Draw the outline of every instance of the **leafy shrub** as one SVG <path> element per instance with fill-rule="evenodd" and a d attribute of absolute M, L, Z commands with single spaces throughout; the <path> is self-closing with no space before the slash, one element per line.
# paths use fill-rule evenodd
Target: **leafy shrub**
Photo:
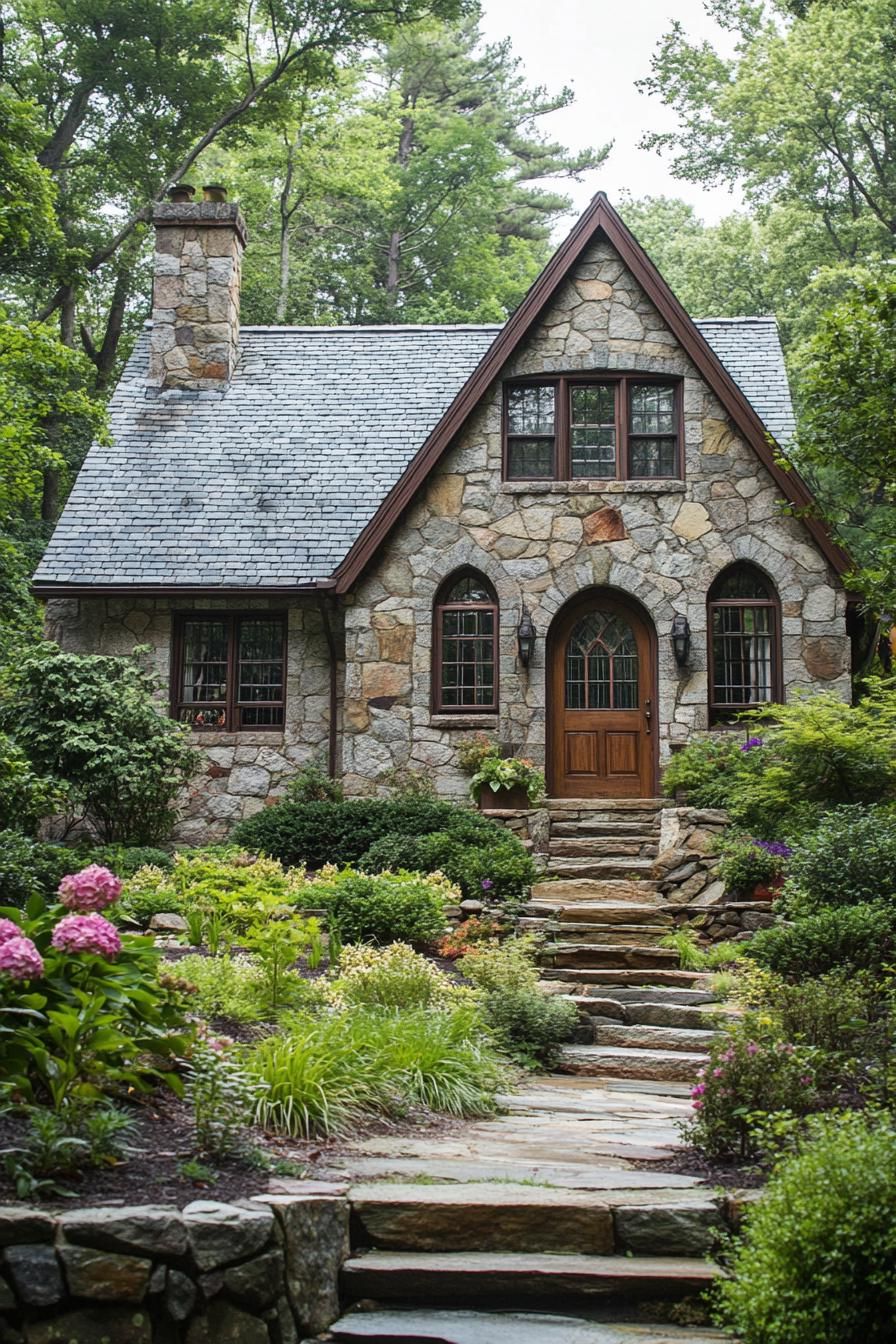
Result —
<path fill-rule="evenodd" d="M 123 880 L 133 877 L 140 869 L 150 866 L 165 871 L 170 870 L 174 863 L 174 855 L 164 850 L 149 846 L 116 845 L 94 846 L 83 852 L 80 848 L 76 851 L 79 861 L 85 865 L 95 864 L 109 868 Z"/>
<path fill-rule="evenodd" d="M 533 938 L 525 936 L 510 939 L 501 944 L 484 944 L 475 948 L 458 963 L 459 969 L 480 993 L 479 1002 L 483 1017 L 500 1048 L 516 1062 L 526 1067 L 549 1066 L 556 1062 L 560 1044 L 569 1039 L 578 1019 L 578 1011 L 573 1003 L 546 994 L 540 987 L 535 959 L 537 944 Z"/>
<path fill-rule="evenodd" d="M 461 770 L 472 776 L 478 772 L 487 758 L 500 756 L 500 746 L 495 740 L 482 733 L 477 733 L 470 738 L 462 741 L 457 750 L 457 759 Z"/>
<path fill-rule="evenodd" d="M 42 819 L 61 806 L 65 793 L 64 786 L 58 781 L 36 771 L 23 750 L 5 734 L 0 733 L 0 830 L 11 830 L 33 836 Z"/>
<path fill-rule="evenodd" d="M 538 948 L 537 940 L 531 934 L 511 938 L 500 944 L 477 947 L 458 963 L 458 969 L 478 989 L 485 992 L 500 992 L 517 988 L 538 988 L 539 976 L 535 960 Z"/>
<path fill-rule="evenodd" d="M 837 808 L 823 817 L 815 830 L 801 836 L 795 847 L 789 870 L 789 878 L 784 894 L 787 910 L 812 913 L 824 907 L 845 906 L 884 900 L 896 902 L 896 808 L 890 806 L 866 807 L 851 805 Z"/>
<path fill-rule="evenodd" d="M 460 888 L 463 895 L 471 899 L 481 899 L 484 895 L 513 907 L 523 902 L 537 876 L 533 860 L 519 840 L 509 832 L 486 823 L 488 829 L 462 823 L 456 830 L 419 836 L 391 835 L 376 841 L 358 862 L 363 871 L 378 872 L 386 869 L 425 872 L 440 871 Z"/>
<path fill-rule="evenodd" d="M 792 852 L 791 848 L 779 841 L 766 841 L 741 835 L 724 839 L 720 847 L 721 859 L 716 875 L 724 882 L 727 895 L 738 895 L 751 892 L 756 885 L 766 885 L 778 881 L 785 871 Z"/>
<path fill-rule="evenodd" d="M 24 659 L 18 667 L 15 706 L 7 711 L 7 722 L 36 772 L 68 784 L 68 809 L 82 816 L 105 843 L 150 844 L 167 837 L 175 819 L 174 801 L 197 768 L 198 755 L 188 744 L 186 728 L 159 714 L 153 698 L 157 688 L 155 679 L 133 658 L 67 654 L 51 645 Z"/>
<path fill-rule="evenodd" d="M 86 1165 L 97 1168 L 117 1164 L 131 1151 L 129 1140 L 133 1137 L 136 1127 L 134 1118 L 112 1105 L 99 1104 L 86 1107 L 67 1108 L 60 1112 L 37 1106 L 20 1108 L 19 1117 L 26 1119 L 27 1125 L 18 1144 L 4 1150 L 6 1171 L 15 1184 L 18 1199 L 35 1198 L 42 1193 L 60 1193 L 54 1183 L 40 1178 L 75 1175 Z"/>
<path fill-rule="evenodd" d="M 218 1018 L 249 1024 L 271 1020 L 271 996 L 263 966 L 245 954 L 210 956 L 195 954 L 179 959 L 172 982 L 183 993 L 188 993 L 191 1010 L 207 1020 Z M 286 1008 L 308 1010 L 322 1006 L 324 1001 L 318 982 L 306 980 L 297 972 L 291 970 L 284 973 L 279 989 L 279 997 Z"/>
<path fill-rule="evenodd" d="M 343 797 L 342 782 L 331 777 L 324 768 L 322 760 L 313 759 L 296 771 L 287 784 L 284 796 L 288 804 L 301 804 L 318 801 L 341 802 Z"/>
<path fill-rule="evenodd" d="M 869 903 L 852 906 L 825 909 L 790 924 L 783 924 L 758 931 L 745 946 L 745 955 L 764 967 L 790 979 L 799 980 L 822 975 L 839 968 L 855 971 L 866 970 L 878 973 L 896 958 L 896 910 L 889 906 Z"/>
<path fill-rule="evenodd" d="M 724 941 L 712 944 L 704 948 L 700 947 L 696 929 L 688 924 L 664 934 L 660 941 L 660 946 L 674 950 L 678 953 L 680 968 L 693 971 L 710 970 L 728 966 L 737 961 L 743 956 L 743 945 L 733 941 Z"/>
<path fill-rule="evenodd" d="M 482 944 L 496 941 L 508 933 L 510 927 L 490 919 L 473 916 L 462 921 L 438 942 L 438 955 L 451 961 L 475 951 Z"/>
<path fill-rule="evenodd" d="M 247 1067 L 268 1089 L 258 1108 L 258 1119 L 268 1128 L 297 1137 L 348 1133 L 368 1116 L 400 1116 L 416 1105 L 458 1116 L 492 1114 L 496 1090 L 505 1082 L 498 1060 L 482 1040 L 482 1029 L 477 1014 L 466 1006 L 449 1012 L 418 1011 L 403 1013 L 358 1008 L 330 1015 L 297 1017 L 290 1022 L 288 1032 L 262 1041 L 248 1056 Z"/>
<path fill-rule="evenodd" d="M 765 1028 L 759 1015 L 751 1014 L 710 1045 L 708 1065 L 698 1071 L 698 1079 L 691 1092 L 694 1115 L 682 1128 L 686 1140 L 707 1156 L 749 1158 L 758 1155 L 761 1133 L 769 1115 L 780 1113 L 805 1114 L 817 1103 L 813 1052 L 776 1037 Z"/>
<path fill-rule="evenodd" d="M 377 1007 L 403 1010 L 446 1007 L 458 1000 L 459 988 L 425 957 L 417 953 L 406 943 L 397 942 L 380 949 L 362 946 L 349 946 L 344 949 L 340 959 L 338 976 L 328 985 L 328 997 L 339 1005 L 357 1007 Z"/>
<path fill-rule="evenodd" d="M 242 931 L 255 920 L 264 919 L 283 908 L 294 907 L 304 889 L 304 874 L 300 871 L 286 872 L 277 860 L 249 855 L 234 848 L 218 853 L 200 850 L 178 853 L 167 869 L 152 865 L 141 869 L 126 882 L 123 894 L 123 908 L 135 918 L 163 911 L 186 913 L 193 910 L 217 913 L 234 930 Z"/>
<path fill-rule="evenodd" d="M 730 1278 L 719 1285 L 720 1318 L 746 1344 L 884 1344 L 892 1339 L 896 1305 L 896 1126 L 888 1116 L 849 1113 L 815 1118 L 809 1123 L 809 1137 L 796 1154 L 779 1162 L 760 1201 L 747 1213 L 744 1237 L 734 1246 Z"/>
<path fill-rule="evenodd" d="M 406 796 L 395 800 L 358 799 L 341 802 L 278 803 L 239 823 L 231 834 L 234 843 L 254 852 L 262 852 L 279 860 L 287 867 L 305 866 L 315 871 L 328 864 L 355 865 L 376 841 L 387 835 L 424 835 L 439 831 L 462 831 L 465 838 L 502 832 L 503 828 L 467 808 L 450 803 Z"/>
<path fill-rule="evenodd" d="M 398 941 L 425 945 L 433 942 L 445 932 L 444 905 L 461 899 L 458 890 L 438 875 L 424 876 L 413 873 L 384 873 L 369 876 L 347 868 L 340 872 L 324 874 L 306 887 L 314 903 L 326 909 L 329 923 L 335 926 L 343 943 L 370 942 L 384 945 Z"/>
<path fill-rule="evenodd" d="M 177 1085 L 173 1075 L 164 1073 L 163 1059 L 185 1050 L 183 1015 L 177 1000 L 160 985 L 158 974 L 160 955 L 150 939 L 119 933 L 98 911 L 98 903 L 85 891 L 80 909 L 73 893 L 67 906 L 47 903 L 40 897 L 31 896 L 23 913 L 10 908 L 0 910 L 0 1005 L 15 1010 L 15 1030 L 0 1035 L 0 1076 L 4 1092 L 51 1105 L 54 1109 L 100 1101 L 106 1094 L 126 1088 L 148 1090 L 161 1079 Z M 108 872 L 108 899 L 115 900 L 118 885 Z"/>
<path fill-rule="evenodd" d="M 0 903 L 22 907 L 31 895 L 42 895 L 49 898 L 54 894 L 62 877 L 72 869 L 73 852 L 63 846 L 43 843 L 32 840 L 16 831 L 0 831 Z"/>
<path fill-rule="evenodd" d="M 673 756 L 663 772 L 662 785 L 664 794 L 671 797 L 679 790 L 686 791 L 689 805 L 700 808 L 723 808 L 728 805 L 734 777 L 755 762 L 746 760 L 750 753 L 743 750 L 746 742 L 736 734 L 727 732 L 703 739 L 695 739 Z"/>
<path fill-rule="evenodd" d="M 185 1067 L 186 1074 L 185 1095 L 193 1110 L 197 1150 L 203 1155 L 221 1158 L 232 1153 L 244 1144 L 246 1128 L 252 1123 L 256 1109 L 266 1090 L 263 1084 L 246 1071 L 233 1051 L 231 1041 L 212 1037 L 197 1042 Z"/>

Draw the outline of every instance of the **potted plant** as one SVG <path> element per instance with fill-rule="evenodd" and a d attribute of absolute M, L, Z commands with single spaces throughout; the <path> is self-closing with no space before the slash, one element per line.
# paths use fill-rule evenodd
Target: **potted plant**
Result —
<path fill-rule="evenodd" d="M 470 792 L 482 810 L 522 809 L 534 806 L 544 797 L 545 783 L 543 773 L 537 769 L 532 761 L 524 758 L 503 758 L 496 754 L 485 757 L 471 781 Z"/>
<path fill-rule="evenodd" d="M 768 901 L 776 899 L 785 881 L 787 860 L 792 851 L 784 842 L 758 840 L 744 835 L 723 842 L 721 848 L 722 858 L 718 872 L 729 896 Z"/>

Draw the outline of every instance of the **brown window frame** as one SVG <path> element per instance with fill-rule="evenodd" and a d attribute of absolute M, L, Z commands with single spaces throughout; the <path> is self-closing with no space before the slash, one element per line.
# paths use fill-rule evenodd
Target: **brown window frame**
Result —
<path fill-rule="evenodd" d="M 500 656 L 499 605 L 493 584 L 479 571 L 472 567 L 466 566 L 450 574 L 440 586 L 433 605 L 433 650 L 431 684 L 431 705 L 433 713 L 465 715 L 496 715 L 499 711 Z M 492 612 L 492 660 L 493 670 L 492 701 L 488 704 L 452 705 L 443 703 L 443 617 L 447 611 L 479 610 Z M 494 600 L 487 602 L 445 602 L 442 596 L 465 577 L 473 577 L 494 595 Z"/>
<path fill-rule="evenodd" d="M 206 705 L 211 709 L 224 708 L 225 724 L 188 724 L 192 732 L 247 732 L 284 733 L 286 696 L 287 618 L 285 613 L 264 611 L 197 611 L 175 613 L 172 636 L 172 659 L 170 689 L 170 714 L 180 722 L 183 711 L 200 710 Z M 227 693 L 224 701 L 190 702 L 182 699 L 185 652 L 185 629 L 190 622 L 220 622 L 227 626 Z M 281 632 L 280 654 L 281 676 L 279 698 L 267 701 L 238 701 L 237 696 L 239 681 L 239 645 L 241 624 L 251 621 L 262 621 L 279 625 Z M 242 725 L 242 710 L 251 709 L 280 709 L 281 723 Z"/>
<path fill-rule="evenodd" d="M 775 584 L 763 571 L 748 562 L 735 562 L 725 568 L 717 575 L 709 589 L 707 599 L 707 685 L 709 720 L 711 724 L 728 724 L 740 713 L 759 705 L 783 701 L 782 635 L 780 598 Z M 717 700 L 715 687 L 714 614 L 717 610 L 760 609 L 771 611 L 769 634 L 771 638 L 770 677 L 769 700 L 735 704 Z M 737 571 L 755 575 L 772 596 L 765 598 L 717 598 L 712 595 L 731 574 Z"/>
<path fill-rule="evenodd" d="M 626 480 L 649 481 L 679 481 L 684 479 L 684 428 L 682 378 L 637 372 L 591 370 L 580 373 L 536 377 L 524 376 L 504 381 L 502 404 L 502 478 L 509 482 L 565 482 Z M 615 474 L 611 476 L 572 476 L 571 391 L 576 386 L 608 385 L 615 386 Z M 672 388 L 674 395 L 674 435 L 633 435 L 629 429 L 631 384 L 649 384 Z M 512 389 L 547 386 L 554 388 L 554 434 L 509 434 L 509 396 Z M 664 437 L 674 437 L 675 468 L 671 474 L 642 476 L 630 474 L 629 468 L 631 439 Z M 552 474 L 541 476 L 511 475 L 509 471 L 509 446 L 513 439 L 553 438 Z"/>

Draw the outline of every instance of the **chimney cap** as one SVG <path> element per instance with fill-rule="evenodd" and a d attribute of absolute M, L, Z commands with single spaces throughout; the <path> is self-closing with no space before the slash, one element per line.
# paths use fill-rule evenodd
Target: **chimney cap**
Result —
<path fill-rule="evenodd" d="M 180 182 L 174 184 L 167 189 L 167 195 L 169 200 L 174 203 L 189 203 L 195 194 L 196 189 L 192 184 L 185 182 Z"/>
<path fill-rule="evenodd" d="M 204 184 L 202 188 L 204 199 L 208 201 L 219 202 L 226 202 L 227 198 L 227 189 L 225 185 L 218 183 L 211 183 L 209 184 Z"/>

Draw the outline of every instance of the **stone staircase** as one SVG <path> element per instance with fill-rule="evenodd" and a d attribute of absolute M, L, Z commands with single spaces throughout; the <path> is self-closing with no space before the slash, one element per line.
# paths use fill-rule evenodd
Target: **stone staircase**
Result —
<path fill-rule="evenodd" d="M 564 1068 L 574 1073 L 641 1080 L 692 1082 L 715 1032 L 714 998 L 706 975 L 680 970 L 677 952 L 659 945 L 674 924 L 651 873 L 658 846 L 660 799 L 627 800 L 556 800 L 548 803 L 551 827 L 546 879 L 533 887 L 525 922 L 542 926 L 548 937 L 542 955 L 544 988 L 572 999 L 578 1006 L 582 1025 L 577 1042 L 565 1050 Z"/>

